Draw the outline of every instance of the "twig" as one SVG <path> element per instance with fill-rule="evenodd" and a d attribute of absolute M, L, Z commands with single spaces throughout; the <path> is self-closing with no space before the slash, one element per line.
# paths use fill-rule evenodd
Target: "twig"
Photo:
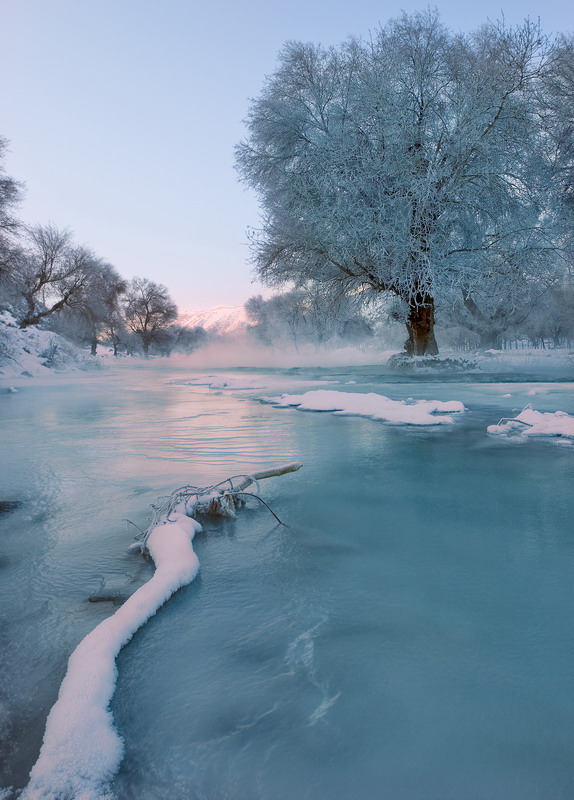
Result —
<path fill-rule="evenodd" d="M 270 507 L 265 500 L 262 499 L 259 495 L 249 492 L 240 492 L 236 494 L 244 497 L 252 497 L 256 499 L 262 503 L 270 512 L 273 515 L 280 525 L 287 527 L 278 516 Z"/>

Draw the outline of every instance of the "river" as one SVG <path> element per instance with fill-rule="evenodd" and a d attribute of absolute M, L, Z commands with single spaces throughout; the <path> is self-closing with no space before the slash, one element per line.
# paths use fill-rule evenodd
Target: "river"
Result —
<path fill-rule="evenodd" d="M 69 655 L 81 638 L 116 608 L 112 602 L 88 602 L 92 595 L 127 596 L 151 576 L 151 564 L 126 551 L 138 527 L 146 528 L 150 502 L 186 482 L 205 486 L 228 476 L 299 460 L 301 471 L 261 483 L 261 496 L 287 525 L 279 525 L 266 508 L 252 499 L 235 520 L 209 520 L 193 543 L 201 563 L 199 578 L 181 590 L 139 631 L 118 657 L 118 679 L 112 710 L 127 753 L 112 786 L 117 800 L 380 800 L 570 800 L 574 793 L 574 446 L 561 441 L 504 439 L 487 435 L 486 427 L 531 402 L 537 410 L 574 412 L 574 383 L 468 376 L 451 379 L 393 377 L 376 368 L 217 371 L 201 382 L 202 373 L 161 361 L 117 367 L 104 374 L 81 374 L 18 384 L 19 392 L 0 394 L 0 583 L 0 786 L 23 787 L 37 757 L 48 711 L 55 701 Z M 259 396 L 321 388 L 381 393 L 395 399 L 461 400 L 468 409 L 451 424 L 420 428 L 261 404 Z"/>

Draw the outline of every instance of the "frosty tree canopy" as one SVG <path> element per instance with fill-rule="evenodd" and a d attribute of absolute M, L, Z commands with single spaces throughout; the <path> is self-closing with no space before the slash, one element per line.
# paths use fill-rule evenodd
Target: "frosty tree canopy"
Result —
<path fill-rule="evenodd" d="M 264 211 L 263 227 L 252 236 L 254 260 L 259 276 L 270 284 L 317 282 L 346 293 L 390 292 L 406 303 L 407 352 L 420 355 L 437 353 L 434 331 L 435 302 L 442 299 L 465 306 L 470 314 L 483 315 L 501 299 L 509 306 L 519 305 L 530 291 L 548 285 L 556 276 L 561 225 L 558 208 L 560 155 L 550 114 L 543 113 L 549 106 L 549 78 L 556 68 L 558 48 L 542 36 L 538 26 L 528 21 L 516 29 L 490 23 L 471 35 L 452 34 L 442 26 L 435 11 L 429 11 L 393 20 L 366 43 L 351 39 L 336 49 L 290 41 L 283 49 L 279 66 L 251 106 L 247 122 L 248 138 L 238 146 L 237 162 L 241 178 L 258 191 Z M 560 59 L 570 59 L 568 45 L 561 43 Z"/>

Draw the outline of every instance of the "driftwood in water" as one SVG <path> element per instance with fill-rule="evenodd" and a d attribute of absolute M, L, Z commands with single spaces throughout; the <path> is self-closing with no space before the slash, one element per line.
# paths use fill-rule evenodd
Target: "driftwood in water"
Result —
<path fill-rule="evenodd" d="M 302 467 L 301 463 L 294 462 L 276 468 L 260 471 L 251 475 L 237 475 L 222 482 L 192 495 L 186 502 L 186 514 L 193 517 L 199 515 L 226 517 L 235 517 L 235 510 L 245 504 L 244 498 L 250 494 L 257 497 L 260 501 L 264 502 L 259 496 L 259 481 L 267 478 L 279 476 L 296 471 Z M 255 483 L 255 491 L 247 494 L 246 490 Z"/>
<path fill-rule="evenodd" d="M 249 487 L 253 483 L 270 477 L 274 477 L 297 471 L 301 468 L 302 464 L 297 462 L 293 462 L 277 468 L 260 471 L 252 475 L 240 476 L 244 479 L 240 483 L 235 486 L 235 491 L 242 491 Z"/>
<path fill-rule="evenodd" d="M 282 524 L 277 516 L 258 495 L 259 481 L 297 471 L 303 466 L 296 461 L 279 467 L 260 471 L 253 474 L 242 474 L 233 476 L 209 487 L 200 487 L 189 485 L 180 487 L 156 504 L 152 505 L 153 513 L 152 520 L 146 532 L 129 549 L 138 550 L 145 554 L 147 550 L 146 543 L 152 531 L 159 525 L 170 523 L 172 513 L 177 510 L 182 511 L 189 517 L 203 516 L 236 517 L 236 509 L 245 505 L 245 498 L 254 497 L 264 504 L 278 521 Z M 255 490 L 251 492 L 245 491 L 255 483 Z"/>

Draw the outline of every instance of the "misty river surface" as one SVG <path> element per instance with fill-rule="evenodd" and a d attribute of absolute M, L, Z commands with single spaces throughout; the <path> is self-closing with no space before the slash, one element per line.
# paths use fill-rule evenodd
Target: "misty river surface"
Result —
<path fill-rule="evenodd" d="M 207 373 L 159 362 L 118 367 L 109 372 L 18 383 L 19 393 L 0 393 L 0 786 L 23 787 L 40 749 L 46 717 L 56 698 L 70 652 L 93 627 L 117 608 L 110 602 L 88 603 L 90 595 L 128 596 L 152 575 L 150 563 L 126 551 L 138 526 L 146 528 L 150 502 L 184 484 L 208 485 L 226 477 L 298 460 L 305 465 L 299 472 L 261 482 L 261 495 L 287 525 L 281 527 L 265 507 L 252 499 L 236 520 L 208 520 L 193 542 L 201 564 L 199 576 L 167 602 L 120 653 L 112 710 L 127 753 L 112 786 L 118 800 L 571 800 L 574 788 L 574 447 L 555 441 L 508 441 L 486 435 L 487 426 L 532 402 L 536 410 L 574 412 L 574 383 L 386 378 L 379 368 L 216 371 L 220 388 L 185 383 Z M 426 428 L 387 425 L 370 419 L 276 408 L 259 402 L 259 396 L 318 388 L 381 393 L 395 399 L 463 400 L 468 410 L 449 425 Z"/>

